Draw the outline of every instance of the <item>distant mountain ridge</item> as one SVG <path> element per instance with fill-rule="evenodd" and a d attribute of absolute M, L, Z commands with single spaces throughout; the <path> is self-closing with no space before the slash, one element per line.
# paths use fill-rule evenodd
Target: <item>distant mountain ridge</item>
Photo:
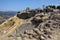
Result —
<path fill-rule="evenodd" d="M 14 15 L 18 12 L 16 11 L 0 11 L 0 16 L 10 15 Z"/>

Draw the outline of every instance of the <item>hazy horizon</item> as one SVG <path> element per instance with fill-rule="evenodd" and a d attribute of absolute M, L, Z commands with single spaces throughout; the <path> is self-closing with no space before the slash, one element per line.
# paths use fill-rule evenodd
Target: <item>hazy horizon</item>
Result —
<path fill-rule="evenodd" d="M 20 11 L 26 8 L 27 7 L 29 7 L 33 9 L 34 8 L 39 8 L 43 6 L 43 5 L 47 6 L 45 5 L 60 5 L 60 0 L 0 0 L 0 11 Z"/>

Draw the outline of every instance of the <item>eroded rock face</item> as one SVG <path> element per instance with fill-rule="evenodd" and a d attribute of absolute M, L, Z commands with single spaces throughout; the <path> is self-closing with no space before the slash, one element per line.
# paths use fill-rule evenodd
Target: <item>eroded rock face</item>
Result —
<path fill-rule="evenodd" d="M 21 14 L 17 14 L 17 17 L 23 19 L 27 19 L 28 17 L 28 13 L 23 13 Z"/>
<path fill-rule="evenodd" d="M 36 17 L 37 18 L 33 18 L 31 21 L 32 24 L 35 25 L 36 28 L 41 22 L 42 24 L 43 20 Z"/>

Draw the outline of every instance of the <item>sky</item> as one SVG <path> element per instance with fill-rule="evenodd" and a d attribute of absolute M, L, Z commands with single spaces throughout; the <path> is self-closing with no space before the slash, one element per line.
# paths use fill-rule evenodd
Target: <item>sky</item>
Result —
<path fill-rule="evenodd" d="M 25 9 L 26 7 L 30 7 L 32 9 L 37 8 L 41 8 L 44 4 L 45 6 L 48 5 L 60 5 L 60 0 L 0 0 L 0 11 L 19 11 Z"/>

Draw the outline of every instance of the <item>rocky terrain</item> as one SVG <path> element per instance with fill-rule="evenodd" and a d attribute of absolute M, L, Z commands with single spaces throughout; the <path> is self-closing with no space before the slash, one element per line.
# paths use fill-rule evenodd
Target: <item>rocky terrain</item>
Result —
<path fill-rule="evenodd" d="M 7 33 L 9 33 L 9 35 L 6 36 L 3 40 L 60 40 L 60 10 L 59 9 L 45 8 L 44 9 L 29 9 L 28 7 L 27 9 L 17 13 L 14 17 L 12 17 L 6 21 L 6 22 L 2 23 L 2 25 L 0 25 L 0 30 L 1 30 L 0 33 L 2 33 L 2 35 L 5 35 L 6 32 L 5 30 L 7 30 L 7 29 L 9 30 L 8 28 L 10 28 L 11 27 L 11 29 L 13 29 L 15 27 L 15 30 L 14 31 L 12 30 L 10 31 L 10 34 L 9 31 Z M 20 22 L 24 22 L 21 25 Z M 3 26 L 3 27 L 2 27 Z M 16 26 L 16 27 L 15 26 Z M 7 27 L 7 28 L 6 27 Z M 3 30 L 3 31 L 2 31 Z M 12 31 L 12 32 L 11 32 Z"/>

